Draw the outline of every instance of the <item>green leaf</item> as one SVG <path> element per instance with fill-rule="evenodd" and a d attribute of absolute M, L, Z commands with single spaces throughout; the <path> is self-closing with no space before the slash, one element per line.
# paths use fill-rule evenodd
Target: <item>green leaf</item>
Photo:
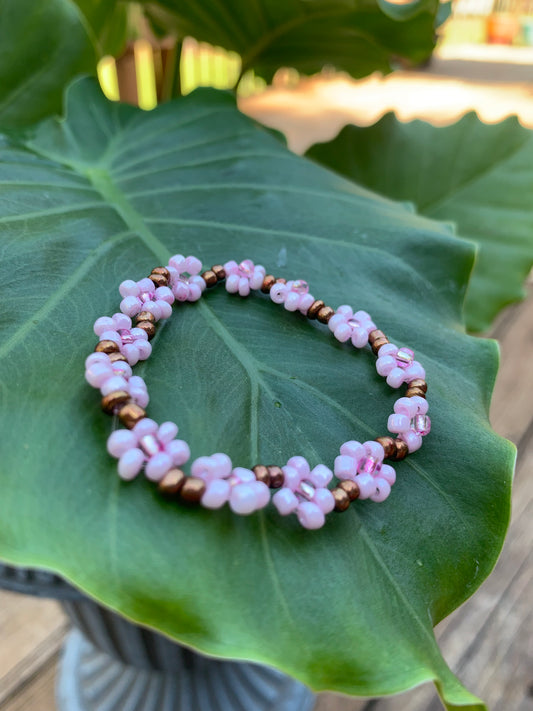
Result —
<path fill-rule="evenodd" d="M 446 229 L 298 157 L 236 110 L 232 96 L 207 90 L 163 105 L 151 113 L 107 102 L 88 79 L 69 90 L 66 121 L 47 120 L 24 144 L 4 139 L 0 169 L 3 319 L 0 323 L 0 425 L 3 436 L 0 463 L 0 557 L 12 563 L 53 569 L 108 607 L 207 653 L 273 664 L 314 687 L 372 696 L 392 693 L 435 679 L 449 708 L 484 708 L 453 676 L 437 648 L 431 627 L 474 592 L 493 567 L 507 526 L 514 448 L 490 429 L 487 411 L 497 365 L 496 344 L 465 335 L 459 317 L 473 258 L 472 246 L 451 236 Z M 367 309 L 394 342 L 412 346 L 427 369 L 433 429 L 422 450 L 396 465 L 398 480 L 385 503 L 359 502 L 342 515 L 332 514 L 322 531 L 302 531 L 294 516 L 282 519 L 272 507 L 248 517 L 196 509 L 163 500 L 145 479 L 122 483 L 104 445 L 113 423 L 100 411 L 99 396 L 83 381 L 84 359 L 94 348 L 93 320 L 118 309 L 118 284 L 125 278 L 138 279 L 175 252 L 198 254 L 206 265 L 249 257 L 281 276 L 308 279 L 313 293 L 335 306 L 344 303 Z M 156 335 L 152 358 L 135 370 L 146 378 L 151 396 L 149 414 L 159 421 L 175 419 L 194 456 L 225 450 L 239 466 L 285 461 L 297 453 L 331 465 L 342 441 L 370 439 L 386 432 L 386 420 L 398 395 L 377 376 L 373 355 L 336 342 L 325 326 L 286 311 L 259 293 L 244 301 L 220 288 L 208 291 L 199 303 L 182 305 Z"/>
<path fill-rule="evenodd" d="M 250 68 L 269 81 L 279 67 L 292 67 L 303 73 L 311 74 L 321 70 L 326 64 L 348 72 L 353 76 L 361 77 L 376 71 L 389 72 L 392 58 L 402 57 L 414 63 L 422 62 L 430 55 L 434 45 L 434 23 L 439 4 L 434 0 L 421 0 L 415 3 L 414 17 L 406 18 L 407 10 L 392 9 L 392 4 L 382 0 L 264 0 L 225 0 L 215 3 L 205 3 L 198 0 L 161 0 L 146 5 L 147 13 L 159 30 L 163 27 L 176 32 L 182 37 L 187 35 L 240 53 L 243 63 L 243 73 Z M 397 23 L 399 12 L 405 22 Z M 379 3 L 387 7 L 387 15 Z"/>
<path fill-rule="evenodd" d="M 103 54 L 120 51 L 124 41 L 125 15 L 126 4 L 112 0 L 46 0 L 1 0 L 0 8 L 0 126 L 7 128 L 17 128 L 28 125 L 47 115 L 60 112 L 62 95 L 66 84 L 79 73 L 95 73 L 97 61 Z"/>
<path fill-rule="evenodd" d="M 373 126 L 365 128 L 346 126 L 332 142 L 313 146 L 307 153 L 309 157 L 366 187 L 390 198 L 415 203 L 420 214 L 439 220 L 455 223 L 459 236 L 477 242 L 479 250 L 465 304 L 465 319 L 469 330 L 480 332 L 487 330 L 500 310 L 505 306 L 524 297 L 523 283 L 533 264 L 533 133 L 519 124 L 516 118 L 510 118 L 498 124 L 485 125 L 471 112 L 455 124 L 447 127 L 436 127 L 421 121 L 402 123 L 389 113 Z"/>

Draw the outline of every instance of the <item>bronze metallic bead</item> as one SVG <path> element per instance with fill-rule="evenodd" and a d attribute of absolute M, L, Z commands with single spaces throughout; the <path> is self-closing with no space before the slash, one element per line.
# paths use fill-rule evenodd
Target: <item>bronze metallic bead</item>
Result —
<path fill-rule="evenodd" d="M 113 392 L 112 392 L 102 398 L 101 402 L 102 410 L 108 414 L 113 414 L 118 411 L 119 408 L 132 399 L 127 391 L 118 390 Z"/>
<path fill-rule="evenodd" d="M 421 389 L 425 394 L 427 391 L 427 386 L 428 388 L 426 381 L 422 379 L 413 379 L 409 384 L 409 388 L 417 388 Z"/>
<path fill-rule="evenodd" d="M 372 343 L 371 347 L 374 354 L 377 355 L 381 347 L 389 343 L 389 341 L 386 337 L 382 337 L 377 339 Z"/>
<path fill-rule="evenodd" d="M 420 388 L 414 387 L 409 386 L 405 394 L 405 397 L 409 397 L 419 396 L 425 399 L 426 395 L 426 394 L 424 390 Z"/>
<path fill-rule="evenodd" d="M 336 487 L 337 488 L 332 489 L 331 492 L 335 500 L 335 510 L 341 512 L 342 512 L 348 509 L 350 504 L 350 499 L 348 493 L 344 489 Z"/>
<path fill-rule="evenodd" d="M 373 344 L 377 339 L 382 338 L 386 338 L 385 334 L 380 330 L 378 329 L 374 329 L 376 330 L 371 331 L 368 338 L 370 345 L 374 345 Z"/>
<path fill-rule="evenodd" d="M 146 411 L 135 403 L 131 402 L 125 404 L 118 412 L 119 419 L 128 429 L 132 429 L 140 420 L 146 417 Z"/>
<path fill-rule="evenodd" d="M 148 337 L 148 340 L 150 340 L 155 336 L 156 330 L 155 324 L 149 321 L 141 321 L 136 324 L 136 328 L 139 328 L 145 331 Z"/>
<path fill-rule="evenodd" d="M 180 491 L 186 479 L 186 476 L 182 470 L 178 468 L 173 468 L 168 471 L 158 484 L 158 490 L 165 495 L 170 496 L 176 496 Z"/>
<path fill-rule="evenodd" d="M 212 266 L 211 270 L 215 275 L 218 281 L 223 281 L 226 277 L 226 275 L 225 270 L 223 266 L 219 264 Z"/>
<path fill-rule="evenodd" d="M 111 363 L 116 363 L 114 362 L 120 361 L 127 362 L 127 358 L 121 353 L 117 351 L 110 354 L 109 355 L 109 359 Z"/>
<path fill-rule="evenodd" d="M 276 280 L 274 276 L 270 274 L 269 274 L 264 277 L 263 283 L 261 287 L 261 291 L 264 293 L 269 293 Z"/>
<path fill-rule="evenodd" d="M 325 305 L 322 300 L 315 300 L 308 309 L 307 314 L 308 319 L 316 319 L 319 312 Z"/>
<path fill-rule="evenodd" d="M 141 311 L 140 313 L 135 316 L 136 325 L 137 324 L 142 321 L 147 321 L 153 323 L 157 322 L 153 313 L 149 311 Z"/>
<path fill-rule="evenodd" d="M 168 278 L 161 274 L 153 273 L 151 274 L 150 274 L 148 278 L 153 282 L 156 287 L 168 286 Z"/>
<path fill-rule="evenodd" d="M 218 280 L 217 279 L 216 274 L 211 270 L 207 270 L 201 274 L 201 276 L 204 280 L 206 284 L 207 287 L 212 287 L 216 285 Z"/>
<path fill-rule="evenodd" d="M 334 310 L 328 306 L 324 306 L 317 312 L 317 317 L 318 321 L 322 323 L 327 324 L 334 314 Z"/>
<path fill-rule="evenodd" d="M 338 488 L 343 490 L 348 495 L 350 502 L 356 500 L 360 494 L 360 490 L 358 485 L 354 480 L 346 479 L 348 480 L 343 480 L 339 483 Z"/>
<path fill-rule="evenodd" d="M 182 499 L 190 503 L 199 503 L 206 489 L 206 484 L 202 479 L 192 476 L 188 476 L 184 481 L 180 491 L 180 495 Z"/>
<path fill-rule="evenodd" d="M 167 282 L 170 278 L 170 273 L 168 269 L 165 267 L 161 266 L 153 269 L 152 268 L 151 274 L 158 274 L 164 276 L 167 280 Z"/>
<path fill-rule="evenodd" d="M 267 466 L 268 472 L 270 476 L 270 488 L 279 488 L 283 486 L 284 480 L 284 474 L 280 466 L 274 465 Z"/>
<path fill-rule="evenodd" d="M 264 483 L 268 486 L 270 486 L 270 476 L 267 466 L 259 464 L 253 467 L 252 470 L 256 476 L 256 480 Z"/>
<path fill-rule="evenodd" d="M 394 440 L 396 447 L 396 451 L 394 455 L 389 458 L 393 461 L 398 461 L 402 460 L 406 457 L 408 453 L 408 449 L 407 445 L 404 441 L 399 439 Z"/>
<path fill-rule="evenodd" d="M 393 457 L 396 451 L 396 446 L 394 438 L 390 436 L 382 436 L 375 439 L 379 444 L 381 444 L 384 450 L 384 457 L 389 458 Z"/>
<path fill-rule="evenodd" d="M 95 348 L 95 352 L 100 352 L 108 354 L 115 352 L 119 352 L 119 346 L 114 341 L 110 340 L 102 340 L 97 344 Z"/>

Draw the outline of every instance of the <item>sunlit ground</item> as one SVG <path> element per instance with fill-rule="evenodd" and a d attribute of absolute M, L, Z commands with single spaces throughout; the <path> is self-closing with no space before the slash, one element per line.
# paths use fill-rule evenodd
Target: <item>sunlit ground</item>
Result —
<path fill-rule="evenodd" d="M 509 47 L 494 45 L 444 47 L 435 53 L 428 67 L 415 71 L 399 71 L 387 76 L 375 75 L 358 82 L 342 76 L 327 77 L 319 76 L 302 80 L 293 88 L 272 86 L 259 94 L 240 99 L 240 106 L 243 111 L 267 124 L 284 132 L 292 149 L 301 152 L 314 142 L 332 139 L 347 122 L 362 125 L 372 124 L 388 111 L 394 111 L 401 120 L 424 119 L 439 125 L 451 123 L 468 111 L 476 111 L 482 120 L 490 123 L 499 121 L 515 113 L 523 125 L 533 128 L 533 48 Z"/>

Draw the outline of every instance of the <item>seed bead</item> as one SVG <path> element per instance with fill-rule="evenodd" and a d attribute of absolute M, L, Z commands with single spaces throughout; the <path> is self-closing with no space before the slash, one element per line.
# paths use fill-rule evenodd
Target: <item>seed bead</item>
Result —
<path fill-rule="evenodd" d="M 387 436 L 379 437 L 374 440 L 383 446 L 384 452 L 384 457 L 389 458 L 393 457 L 396 452 L 396 446 L 394 438 Z"/>
<path fill-rule="evenodd" d="M 163 276 L 167 279 L 167 282 L 170 278 L 170 274 L 169 270 L 165 267 L 161 266 L 153 268 L 150 274 L 157 274 Z"/>
<path fill-rule="evenodd" d="M 350 502 L 354 501 L 358 498 L 360 494 L 360 490 L 359 485 L 355 481 L 348 479 L 340 481 L 338 488 L 346 492 L 349 498 Z"/>
<path fill-rule="evenodd" d="M 264 293 L 269 293 L 276 280 L 274 276 L 269 274 L 264 277 L 262 286 L 261 287 L 261 291 Z"/>
<path fill-rule="evenodd" d="M 315 300 L 308 309 L 307 314 L 308 319 L 316 319 L 320 311 L 325 305 L 322 300 Z"/>
<path fill-rule="evenodd" d="M 427 391 L 427 386 L 428 388 L 426 381 L 422 379 L 414 379 L 416 380 L 412 380 L 409 384 L 409 388 L 418 388 L 422 390 L 425 394 Z"/>
<path fill-rule="evenodd" d="M 119 348 L 118 344 L 111 340 L 102 340 L 97 344 L 95 348 L 95 352 L 99 352 L 107 354 L 110 354 L 114 352 L 119 352 Z"/>
<path fill-rule="evenodd" d="M 155 324 L 149 321 L 141 321 L 136 324 L 136 327 L 144 331 L 147 335 L 149 341 L 153 338 L 156 332 Z"/>
<path fill-rule="evenodd" d="M 284 475 L 283 471 L 280 466 L 274 465 L 268 465 L 267 467 L 270 478 L 270 488 L 279 488 L 283 486 L 284 482 Z"/>
<path fill-rule="evenodd" d="M 270 486 L 270 482 L 271 478 L 268 469 L 265 465 L 255 465 L 252 469 L 255 475 L 257 481 L 261 481 L 268 486 Z"/>
<path fill-rule="evenodd" d="M 395 439 L 394 441 L 396 448 L 396 452 L 389 458 L 393 461 L 401 461 L 406 457 L 409 452 L 407 444 L 403 440 Z"/>
<path fill-rule="evenodd" d="M 349 508 L 350 502 L 350 498 L 347 492 L 341 488 L 337 487 L 331 490 L 331 492 L 335 501 L 335 510 L 339 512 L 345 511 Z"/>
<path fill-rule="evenodd" d="M 135 403 L 131 402 L 125 404 L 118 412 L 119 419 L 128 429 L 132 429 L 140 420 L 145 418 L 146 414 L 145 410 Z"/>
<path fill-rule="evenodd" d="M 218 281 L 215 273 L 211 270 L 207 270 L 201 274 L 201 276 L 204 280 L 206 284 L 207 287 L 212 287 L 216 285 Z"/>
<path fill-rule="evenodd" d="M 190 476 L 185 478 L 182 487 L 181 485 L 180 495 L 182 499 L 190 503 L 199 503 L 206 489 L 206 485 L 204 481 L 197 477 Z"/>
<path fill-rule="evenodd" d="M 148 278 L 153 282 L 156 287 L 167 286 L 168 286 L 168 279 L 164 275 L 157 273 L 151 273 Z"/>
<path fill-rule="evenodd" d="M 212 266 L 211 270 L 215 275 L 218 281 L 222 281 L 226 278 L 226 274 L 225 270 L 223 266 L 219 264 Z"/>
<path fill-rule="evenodd" d="M 317 317 L 318 321 L 324 324 L 328 323 L 335 313 L 331 307 L 327 306 L 323 306 L 317 313 Z"/>
<path fill-rule="evenodd" d="M 102 398 L 101 403 L 102 410 L 108 414 L 114 414 L 119 408 L 127 403 L 131 400 L 130 393 L 120 390 L 108 394 Z"/>
<path fill-rule="evenodd" d="M 121 353 L 117 351 L 109 354 L 109 359 L 111 363 L 120 362 L 118 361 L 127 362 L 127 358 Z"/>
<path fill-rule="evenodd" d="M 418 396 L 424 398 L 426 397 L 426 393 L 422 388 L 414 387 L 409 387 L 404 395 L 409 398 L 416 396 Z"/>
<path fill-rule="evenodd" d="M 171 468 L 158 483 L 158 490 L 165 495 L 170 496 L 176 496 L 180 491 L 186 479 L 185 473 L 180 468 Z"/>

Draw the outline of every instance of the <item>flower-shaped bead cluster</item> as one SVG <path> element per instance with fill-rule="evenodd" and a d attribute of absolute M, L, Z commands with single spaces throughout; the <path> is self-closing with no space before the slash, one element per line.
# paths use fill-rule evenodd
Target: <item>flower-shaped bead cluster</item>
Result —
<path fill-rule="evenodd" d="M 149 398 L 145 382 L 142 377 L 132 375 L 131 366 L 123 361 L 112 362 L 106 353 L 94 352 L 86 360 L 85 378 L 92 387 L 99 389 L 104 396 L 119 391 L 126 391 L 135 403 L 144 408 L 148 405 Z"/>
<path fill-rule="evenodd" d="M 197 301 L 201 296 L 206 286 L 204 279 L 199 274 L 202 267 L 200 260 L 193 256 L 185 256 L 178 254 L 170 258 L 167 268 L 170 273 L 170 286 L 175 299 L 179 302 L 183 302 L 187 301 L 192 302 Z"/>
<path fill-rule="evenodd" d="M 189 447 L 185 441 L 175 439 L 178 432 L 178 426 L 171 422 L 166 422 L 158 426 L 156 422 L 148 418 L 143 418 L 131 430 L 123 429 L 115 430 L 108 439 L 107 444 L 108 453 L 119 459 L 118 466 L 118 473 L 124 480 L 130 480 L 137 476 L 143 467 L 147 478 L 153 481 L 160 481 L 171 468 L 183 465 L 190 457 Z"/>
<path fill-rule="evenodd" d="M 174 301 L 174 296 L 170 288 L 166 286 L 156 287 L 150 278 L 144 278 L 136 282 L 132 280 L 127 280 L 122 282 L 119 287 L 120 294 L 124 297 L 120 305 L 120 311 L 128 316 L 132 317 L 143 311 L 148 311 L 153 314 L 156 321 L 163 319 L 169 318 L 172 312 L 171 305 Z"/>
<path fill-rule="evenodd" d="M 289 311 L 299 311 L 303 314 L 306 314 L 308 310 L 315 300 L 313 296 L 309 292 L 309 287 L 306 281 L 302 280 L 292 280 L 285 283 L 275 283 L 271 288 L 270 293 L 270 297 L 273 302 L 279 304 L 283 303 L 285 308 Z"/>
<path fill-rule="evenodd" d="M 354 313 L 352 308 L 347 305 L 341 305 L 329 321 L 328 326 L 335 338 L 341 342 L 345 342 L 350 340 L 355 347 L 360 348 L 364 347 L 368 342 L 368 338 L 370 333 L 377 328 L 370 316 L 367 312 L 361 310 Z"/>
<path fill-rule="evenodd" d="M 422 443 L 422 437 L 428 434 L 431 429 L 431 420 L 427 414 L 428 408 L 428 402 L 423 397 L 415 396 L 410 398 L 404 397 L 398 399 L 394 406 L 394 414 L 389 416 L 388 421 L 388 430 L 393 433 L 397 433 L 402 440 L 407 444 L 409 452 L 411 453 L 419 449 Z"/>
<path fill-rule="evenodd" d="M 340 479 L 351 479 L 359 485 L 359 498 L 364 500 L 368 498 L 375 502 L 381 502 L 387 498 L 396 479 L 394 467 L 383 463 L 384 453 L 382 445 L 374 441 L 367 441 L 362 444 L 356 441 L 348 441 L 341 446 L 339 456 L 335 459 L 334 470 L 336 476 Z"/>
<path fill-rule="evenodd" d="M 408 383 L 416 379 L 425 379 L 425 371 L 421 364 L 414 359 L 414 352 L 410 349 L 405 347 L 401 348 L 391 343 L 382 346 L 379 350 L 376 365 L 377 372 L 382 376 L 386 376 L 386 380 L 389 385 L 394 388 L 398 388 L 404 383 Z"/>
<path fill-rule="evenodd" d="M 322 527 L 325 522 L 325 515 L 333 510 L 335 503 L 334 497 L 327 487 L 332 478 L 333 474 L 329 468 L 322 464 L 318 465 L 311 470 L 307 460 L 300 456 L 294 456 L 288 460 L 287 465 L 283 467 L 284 479 L 284 486 L 277 491 L 272 500 L 278 511 L 282 516 L 295 512 L 301 525 L 308 529 L 316 529 Z"/>
<path fill-rule="evenodd" d="M 110 317 L 101 317 L 97 319 L 94 325 L 94 332 L 99 336 L 100 340 L 110 340 L 115 342 L 119 347 L 120 353 L 125 356 L 130 366 L 134 366 L 139 360 L 144 360 L 148 358 L 152 351 L 152 347 L 148 340 L 148 335 L 143 329 L 137 328 L 132 328 L 132 322 L 129 316 L 122 313 L 117 313 Z"/>
<path fill-rule="evenodd" d="M 270 490 L 263 482 L 257 481 L 253 471 L 242 467 L 232 468 L 231 460 L 226 454 L 218 453 L 209 456 L 200 457 L 193 462 L 191 468 L 191 474 L 203 480 L 207 486 L 200 502 L 205 508 L 217 509 L 227 503 L 234 512 L 242 515 L 246 515 L 265 507 L 270 502 Z"/>
<path fill-rule="evenodd" d="M 261 289 L 266 272 L 265 268 L 261 265 L 255 265 L 251 260 L 247 259 L 238 264 L 234 259 L 225 263 L 224 268 L 226 276 L 225 287 L 228 293 L 237 293 L 243 297 L 248 296 L 251 290 Z"/>

